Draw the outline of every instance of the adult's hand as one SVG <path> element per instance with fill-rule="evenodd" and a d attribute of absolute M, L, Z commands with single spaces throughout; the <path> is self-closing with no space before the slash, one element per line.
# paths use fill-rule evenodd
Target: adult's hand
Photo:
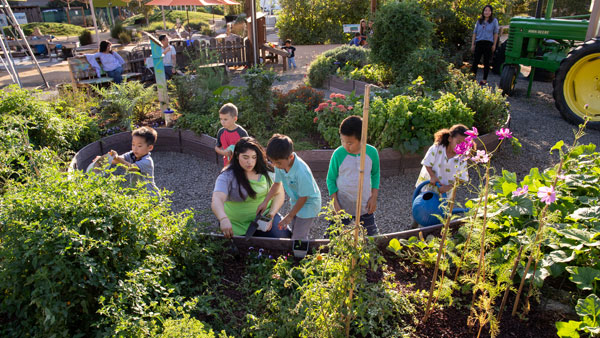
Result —
<path fill-rule="evenodd" d="M 496 48 L 496 47 L 494 44 L 491 49 L 492 53 L 494 53 Z"/>
<path fill-rule="evenodd" d="M 267 209 L 268 201 L 266 200 L 262 202 L 257 208 L 256 215 L 261 214 Z"/>
<path fill-rule="evenodd" d="M 220 222 L 220 228 L 226 238 L 232 238 L 233 236 L 233 231 L 231 222 L 228 217 L 224 217 Z"/>
<path fill-rule="evenodd" d="M 471 47 L 471 51 L 473 54 L 475 50 L 475 46 L 473 43 Z"/>

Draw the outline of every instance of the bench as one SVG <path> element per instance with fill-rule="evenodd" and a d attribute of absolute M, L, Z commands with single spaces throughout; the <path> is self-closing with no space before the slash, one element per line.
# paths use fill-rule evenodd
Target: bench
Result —
<path fill-rule="evenodd" d="M 98 77 L 95 69 L 90 64 L 85 56 L 75 56 L 75 57 L 68 58 L 69 69 L 73 88 L 77 87 L 93 85 L 100 85 L 112 82 L 114 80 L 108 76 L 102 69 L 101 71 L 101 76 Z M 140 78 L 142 74 L 137 72 L 132 72 L 131 70 L 132 64 L 128 62 L 129 56 L 127 52 L 118 52 L 123 58 L 125 62 L 122 75 L 124 81 L 128 81 L 130 79 Z"/>

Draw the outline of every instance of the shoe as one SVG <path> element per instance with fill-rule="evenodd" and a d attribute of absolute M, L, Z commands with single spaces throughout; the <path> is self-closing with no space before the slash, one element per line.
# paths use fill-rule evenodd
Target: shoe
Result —
<path fill-rule="evenodd" d="M 487 81 L 485 80 L 483 80 L 479 82 L 479 85 L 483 86 L 487 85 Z"/>

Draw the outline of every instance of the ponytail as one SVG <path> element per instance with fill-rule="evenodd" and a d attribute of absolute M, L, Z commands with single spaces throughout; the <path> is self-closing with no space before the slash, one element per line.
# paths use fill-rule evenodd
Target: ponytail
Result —
<path fill-rule="evenodd" d="M 468 129 L 465 125 L 461 124 L 457 124 L 448 129 L 445 128 L 438 131 L 434 134 L 434 144 L 440 144 L 447 147 L 450 143 L 449 139 L 458 135 L 465 136 Z"/>

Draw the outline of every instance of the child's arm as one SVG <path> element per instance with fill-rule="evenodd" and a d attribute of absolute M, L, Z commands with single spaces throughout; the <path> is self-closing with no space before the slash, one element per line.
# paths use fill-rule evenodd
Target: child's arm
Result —
<path fill-rule="evenodd" d="M 271 220 L 268 224 L 266 228 L 266 232 L 271 230 L 273 221 L 275 216 L 280 209 L 283 205 L 285 200 L 285 193 L 283 189 L 284 188 L 280 186 L 278 190 L 275 194 L 273 198 L 273 203 L 272 201 L 269 213 L 269 217 Z"/>
<path fill-rule="evenodd" d="M 372 164 L 370 176 L 371 190 L 371 195 L 367 202 L 367 213 L 371 214 L 375 212 L 377 207 L 378 190 L 380 185 L 380 162 L 379 155 L 376 149 L 372 145 L 367 145 L 366 152 L 367 156 L 371 159 Z"/>
<path fill-rule="evenodd" d="M 274 182 L 271 187 L 267 195 L 264 200 L 257 208 L 257 214 L 262 213 L 266 210 L 269 201 L 278 193 L 282 186 L 282 182 Z"/>
<path fill-rule="evenodd" d="M 440 182 L 438 177 L 437 176 L 434 172 L 431 166 L 425 166 L 426 169 L 430 177 L 430 184 L 435 185 L 435 183 Z"/>
<path fill-rule="evenodd" d="M 372 188 L 371 191 L 371 195 L 368 200 L 367 203 L 367 213 L 371 214 L 375 212 L 377 207 L 378 189 L 376 188 Z"/>
<path fill-rule="evenodd" d="M 296 203 L 292 208 L 290 212 L 280 221 L 279 225 L 280 229 L 284 228 L 286 226 L 291 223 L 291 222 L 296 215 L 302 208 L 308 200 L 308 196 L 302 196 L 304 197 L 299 197 Z"/>
<path fill-rule="evenodd" d="M 334 211 L 337 213 L 342 209 L 338 201 L 337 193 L 338 191 L 337 183 L 337 179 L 339 175 L 339 169 L 340 163 L 345 159 L 345 153 L 342 148 L 338 148 L 332 155 L 330 161 L 327 175 L 326 180 L 328 190 L 331 197 L 334 201 Z"/>
<path fill-rule="evenodd" d="M 120 164 L 124 166 L 125 166 L 127 171 L 139 171 L 139 169 L 136 165 L 125 160 L 123 156 L 119 156 L 117 152 L 113 150 L 109 151 L 109 155 L 113 156 L 113 159 L 112 164 L 116 164 L 114 165 Z"/>

